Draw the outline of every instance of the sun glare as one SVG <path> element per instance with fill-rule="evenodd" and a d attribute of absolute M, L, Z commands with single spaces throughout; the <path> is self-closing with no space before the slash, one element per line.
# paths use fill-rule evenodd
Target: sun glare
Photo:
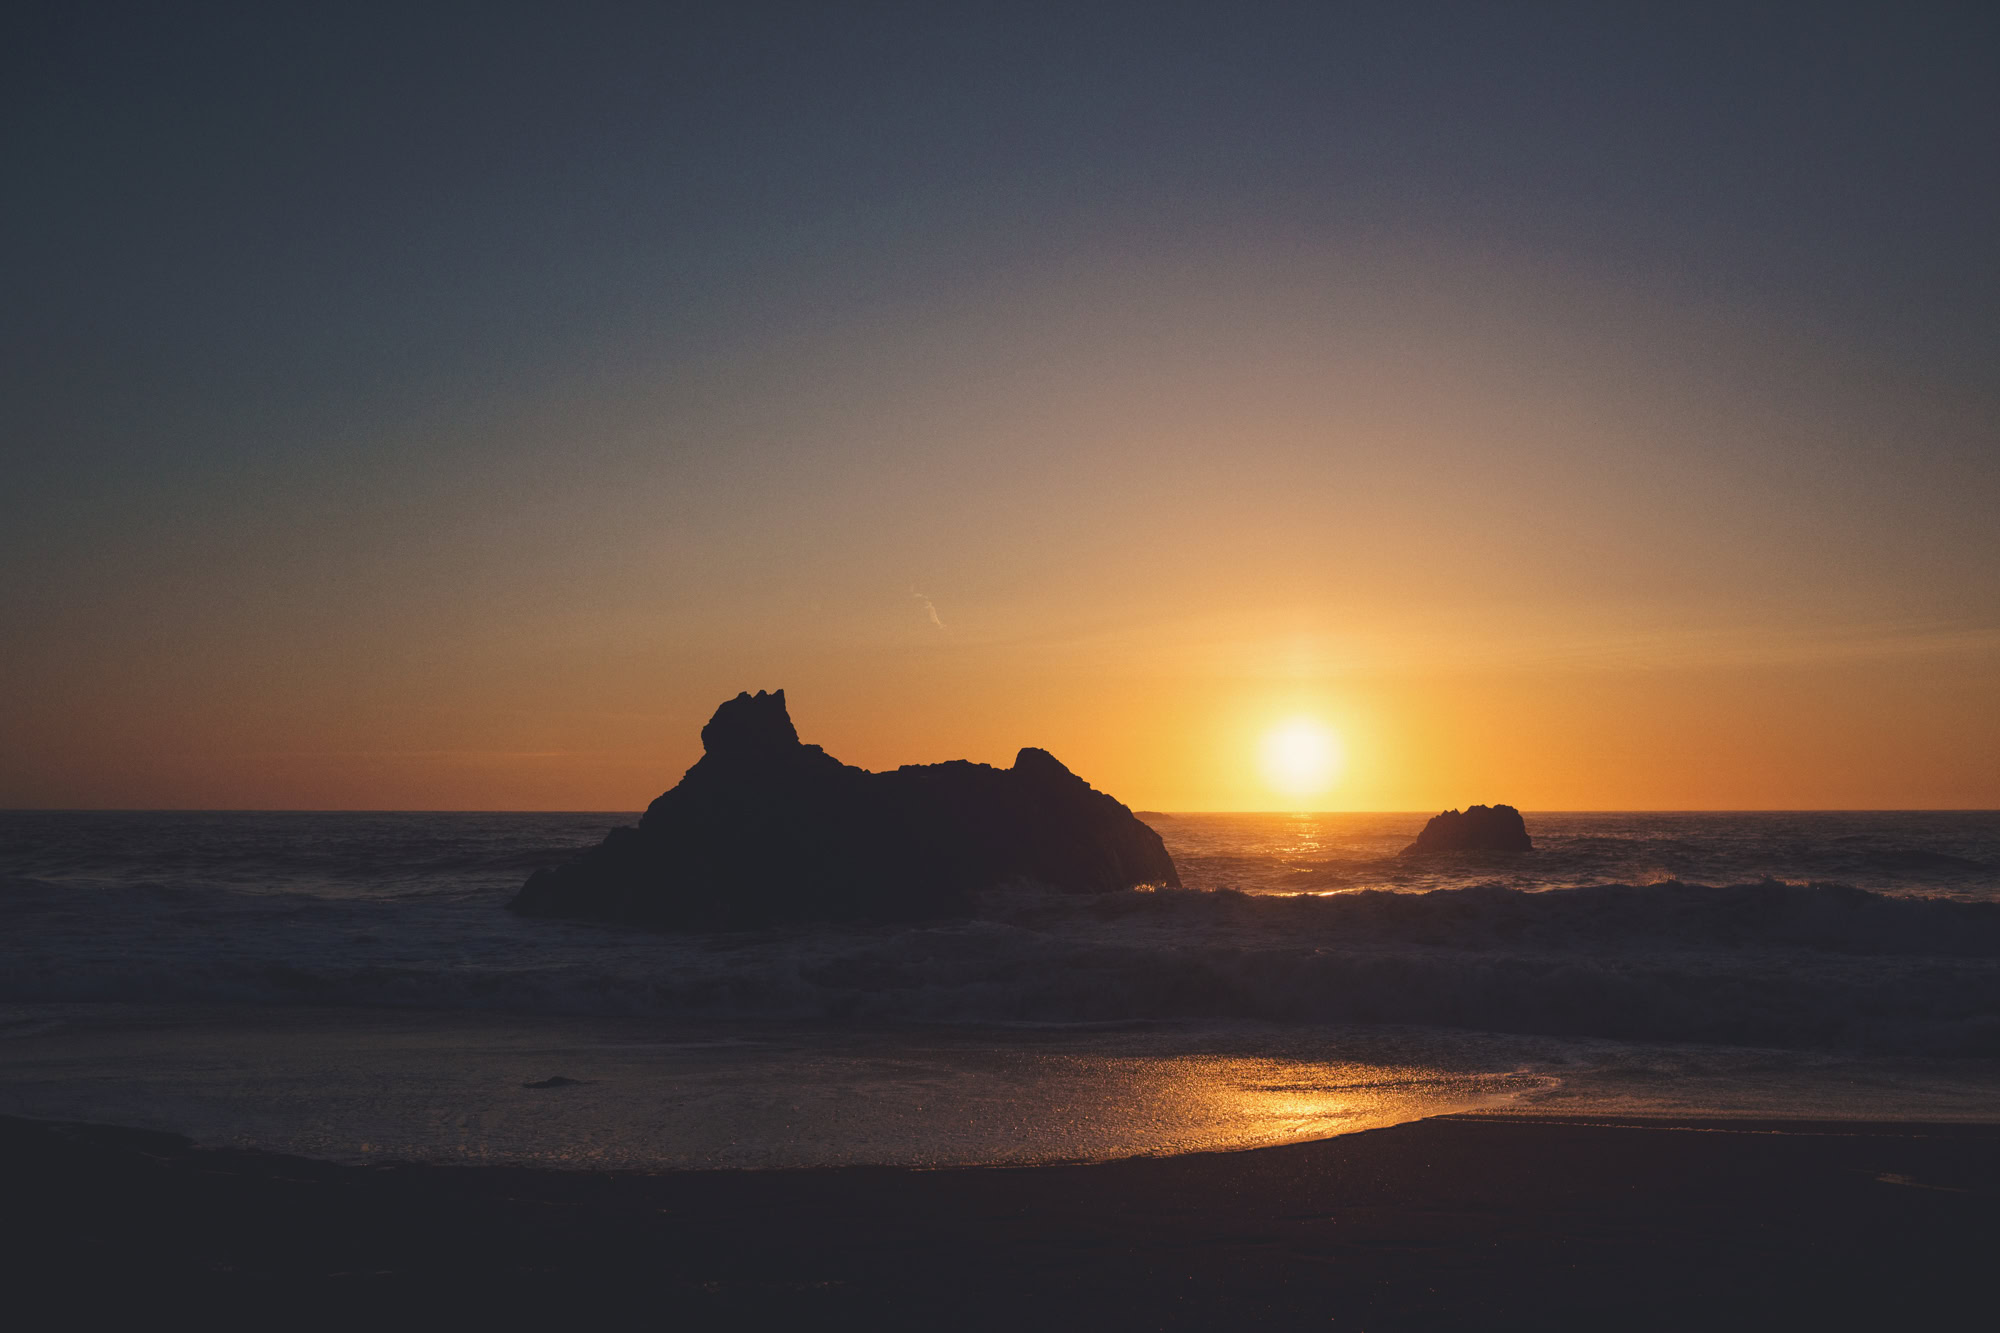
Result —
<path fill-rule="evenodd" d="M 1294 801 L 1302 801 L 1325 791 L 1339 774 L 1342 758 L 1341 747 L 1336 736 L 1322 724 L 1310 718 L 1296 718 L 1280 724 L 1265 735 L 1261 749 L 1263 776 L 1272 790 Z"/>

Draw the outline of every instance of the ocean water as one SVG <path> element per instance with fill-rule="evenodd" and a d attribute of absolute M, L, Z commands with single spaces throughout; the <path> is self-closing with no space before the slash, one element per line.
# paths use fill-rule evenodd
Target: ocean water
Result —
<path fill-rule="evenodd" d="M 1084 899 L 1023 891 L 991 894 L 971 919 L 910 926 L 806 928 L 683 937 L 512 917 L 502 906 L 530 871 L 593 843 L 629 814 L 0 813 L 0 1112 L 118 1121 L 324 1155 L 703 1166 L 1040 1161 L 1248 1146 L 1341 1132 L 1450 1109 L 2000 1120 L 2000 815 L 1989 813 L 1528 814 L 1538 850 L 1522 858 L 1399 859 L 1423 815 L 1152 815 L 1188 887 Z"/>

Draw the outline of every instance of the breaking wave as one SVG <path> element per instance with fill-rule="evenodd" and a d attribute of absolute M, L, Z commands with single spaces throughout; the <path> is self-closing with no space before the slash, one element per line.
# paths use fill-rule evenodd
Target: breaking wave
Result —
<path fill-rule="evenodd" d="M 1095 1022 L 1239 1020 L 1285 1023 L 1395 1023 L 1546 1035 L 1860 1049 L 1915 1054 L 2000 1054 L 2000 903 L 1889 896 L 1834 884 L 1608 884 L 1531 893 L 1490 884 L 1422 893 L 1357 892 L 1318 897 L 1179 891 L 1076 897 L 1022 893 L 989 896 L 977 918 L 912 927 L 806 928 L 705 936 L 651 935 L 572 923 L 524 922 L 498 910 L 498 892 L 362 900 L 162 881 L 116 888 L 18 877 L 0 880 L 0 928 L 6 935 L 0 999 L 194 1001 L 385 1006 L 680 1017 L 948 1022 Z"/>

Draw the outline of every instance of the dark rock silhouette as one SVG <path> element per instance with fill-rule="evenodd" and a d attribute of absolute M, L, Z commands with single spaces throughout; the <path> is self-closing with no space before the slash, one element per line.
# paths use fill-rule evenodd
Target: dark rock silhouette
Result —
<path fill-rule="evenodd" d="M 1512 806 L 1502 804 L 1493 806 L 1475 805 L 1462 812 L 1452 809 L 1432 818 L 1402 855 L 1458 852 L 1523 852 L 1532 850 L 1533 845 L 1520 813 Z"/>
<path fill-rule="evenodd" d="M 1178 874 L 1159 836 L 1113 798 L 1090 787 L 1043 749 L 1023 748 L 1009 770 L 959 760 L 874 773 L 840 763 L 817 746 L 800 743 L 781 691 L 740 694 L 720 707 L 701 732 L 705 753 L 676 786 L 653 802 L 637 826 L 613 829 L 600 845 L 559 868 L 537 870 L 509 907 L 526 915 L 598 919 L 676 929 L 733 928 L 805 920 L 897 920 L 961 914 L 978 891 L 1021 880 L 1075 893 L 1109 892 L 1148 883 L 1179 886 Z"/>

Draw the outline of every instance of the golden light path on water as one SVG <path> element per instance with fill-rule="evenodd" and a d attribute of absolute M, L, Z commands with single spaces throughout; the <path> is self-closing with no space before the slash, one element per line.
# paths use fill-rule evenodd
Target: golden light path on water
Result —
<path fill-rule="evenodd" d="M 160 1128 L 208 1142 L 350 1160 L 410 1159 L 608 1167 L 757 1168 L 866 1164 L 925 1166 L 1037 1163 L 1246 1148 L 1299 1141 L 1493 1105 L 1551 1081 L 1516 1072 L 1233 1054 L 1191 1048 L 1185 1035 L 1090 1031 L 922 1029 L 867 1032 L 831 1027 L 666 1027 L 653 1021 L 420 1014 L 78 1006 L 54 1016 L 42 1005 L 0 1043 L 0 1113 Z"/>

